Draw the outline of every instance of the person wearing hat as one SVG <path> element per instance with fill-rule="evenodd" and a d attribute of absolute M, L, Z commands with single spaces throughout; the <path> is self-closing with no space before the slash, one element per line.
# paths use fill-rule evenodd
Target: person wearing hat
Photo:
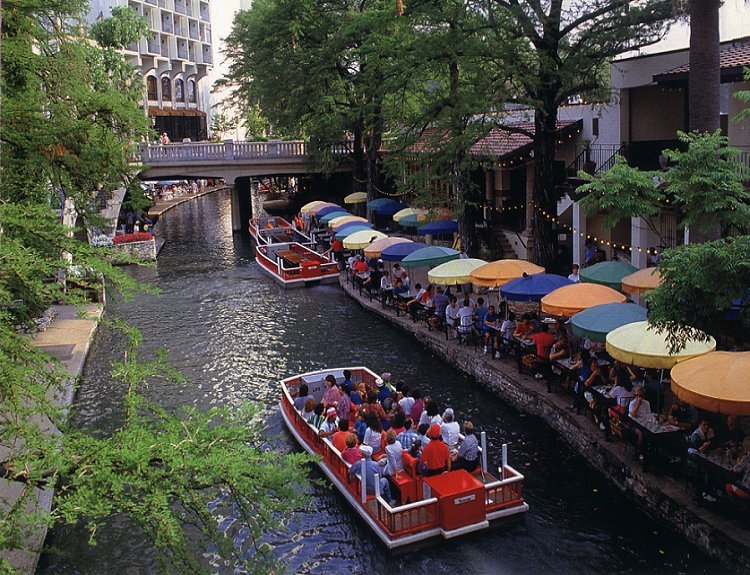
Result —
<path fill-rule="evenodd" d="M 386 399 L 392 399 L 392 393 L 389 387 L 385 383 L 384 378 L 378 377 L 375 381 L 377 388 L 377 396 L 378 402 L 382 405 Z"/>
<path fill-rule="evenodd" d="M 364 473 L 366 481 L 366 493 L 375 494 L 375 481 L 376 475 L 378 475 L 381 495 L 392 507 L 396 502 L 392 500 L 389 482 L 386 477 L 382 476 L 382 468 L 378 463 L 372 460 L 372 447 L 363 444 L 359 448 L 365 459 L 357 461 L 351 465 L 348 472 L 350 477 Z"/>
<path fill-rule="evenodd" d="M 440 426 L 435 424 L 429 428 L 427 435 L 431 442 L 423 448 L 421 461 L 423 466 L 423 476 L 429 476 L 436 475 L 451 470 L 451 462 L 450 451 L 448 447 L 442 440 Z"/>
<path fill-rule="evenodd" d="M 329 437 L 333 435 L 338 429 L 338 421 L 337 412 L 335 407 L 329 407 L 326 411 L 326 418 L 320 427 L 319 434 L 322 437 Z"/>

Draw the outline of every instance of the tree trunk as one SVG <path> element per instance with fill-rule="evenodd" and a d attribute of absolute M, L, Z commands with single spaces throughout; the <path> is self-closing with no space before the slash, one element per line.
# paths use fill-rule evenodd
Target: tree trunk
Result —
<path fill-rule="evenodd" d="M 367 175 L 367 171 L 364 152 L 363 141 L 363 132 L 361 124 L 359 122 L 355 124 L 353 132 L 353 173 L 352 192 L 367 191 L 366 179 Z"/>
<path fill-rule="evenodd" d="M 689 100 L 689 122 L 689 131 L 714 132 L 720 127 L 720 53 L 719 16 L 720 0 L 691 0 L 690 5 L 690 45 Z"/>
<path fill-rule="evenodd" d="M 534 153 L 534 171 L 533 194 L 535 206 L 532 226 L 533 234 L 533 261 L 537 264 L 546 268 L 547 272 L 554 272 L 558 266 L 556 260 L 556 240 L 551 222 L 544 214 L 555 214 L 557 198 L 555 191 L 553 164 L 555 153 L 557 109 L 553 102 L 548 100 L 535 113 L 535 134 L 533 147 Z"/>

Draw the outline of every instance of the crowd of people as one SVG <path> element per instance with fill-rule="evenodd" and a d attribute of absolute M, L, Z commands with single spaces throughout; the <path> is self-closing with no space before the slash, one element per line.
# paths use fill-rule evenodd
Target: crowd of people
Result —
<path fill-rule="evenodd" d="M 343 370 L 343 381 L 337 381 L 335 376 L 329 374 L 325 379 L 325 389 L 319 401 L 310 394 L 307 384 L 301 384 L 294 400 L 295 407 L 309 424 L 318 431 L 320 436 L 329 440 L 350 467 L 350 474 L 366 473 L 368 491 L 375 493 L 375 475 L 379 476 L 380 492 L 386 500 L 393 501 L 388 477 L 397 477 L 409 467 L 418 475 L 430 476 L 457 469 L 476 470 L 479 464 L 479 446 L 472 421 L 458 422 L 453 410 L 449 407 L 441 411 L 437 401 L 429 396 L 423 397 L 420 388 L 411 389 L 403 382 L 392 382 L 390 374 L 385 373 L 372 384 L 354 383 L 350 370 Z"/>

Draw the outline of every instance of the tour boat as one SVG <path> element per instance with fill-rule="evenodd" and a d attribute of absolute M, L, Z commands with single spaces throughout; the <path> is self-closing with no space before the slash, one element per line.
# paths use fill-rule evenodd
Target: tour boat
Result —
<path fill-rule="evenodd" d="M 319 457 L 318 466 L 385 545 L 392 549 L 439 537 L 447 539 L 489 527 L 491 521 L 524 513 L 529 509 L 522 496 L 523 475 L 507 464 L 507 447 L 502 445 L 502 464 L 495 477 L 487 471 L 486 437 L 483 431 L 480 436 L 480 465 L 473 474 L 463 469 L 426 477 L 416 474 L 413 465 L 405 465 L 405 471 L 394 478 L 389 478 L 391 494 L 398 494 L 398 502 L 394 507 L 380 495 L 378 480 L 375 486 L 375 495 L 367 492 L 366 477 L 349 476 L 349 466 L 328 438 L 321 438 L 315 428 L 306 422 L 294 405 L 294 397 L 303 383 L 307 385 L 309 393 L 320 402 L 325 389 L 325 377 L 330 374 L 339 382 L 344 381 L 343 372 L 345 368 L 352 372 L 352 382 L 373 386 L 378 375 L 365 367 L 348 367 L 322 370 L 289 377 L 281 381 L 280 412 L 289 431 L 307 452 Z"/>
<path fill-rule="evenodd" d="M 261 245 L 285 243 L 289 243 L 293 242 L 303 244 L 312 244 L 312 239 L 293 227 L 288 221 L 281 217 L 275 216 L 266 216 L 258 218 L 251 218 L 249 226 L 249 231 L 257 245 Z"/>
<path fill-rule="evenodd" d="M 266 272 L 285 287 L 301 287 L 318 283 L 337 282 L 339 273 L 338 264 L 327 257 L 299 243 L 276 243 L 272 244 L 256 244 L 256 259 L 262 270 Z"/>

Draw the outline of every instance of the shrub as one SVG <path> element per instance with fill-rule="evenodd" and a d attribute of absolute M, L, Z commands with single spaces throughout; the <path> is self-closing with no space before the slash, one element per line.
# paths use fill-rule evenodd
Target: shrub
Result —
<path fill-rule="evenodd" d="M 144 232 L 137 232 L 139 233 L 134 233 L 116 236 L 114 237 L 113 242 L 116 245 L 127 243 L 139 242 L 152 240 L 154 237 L 152 234 Z"/>

